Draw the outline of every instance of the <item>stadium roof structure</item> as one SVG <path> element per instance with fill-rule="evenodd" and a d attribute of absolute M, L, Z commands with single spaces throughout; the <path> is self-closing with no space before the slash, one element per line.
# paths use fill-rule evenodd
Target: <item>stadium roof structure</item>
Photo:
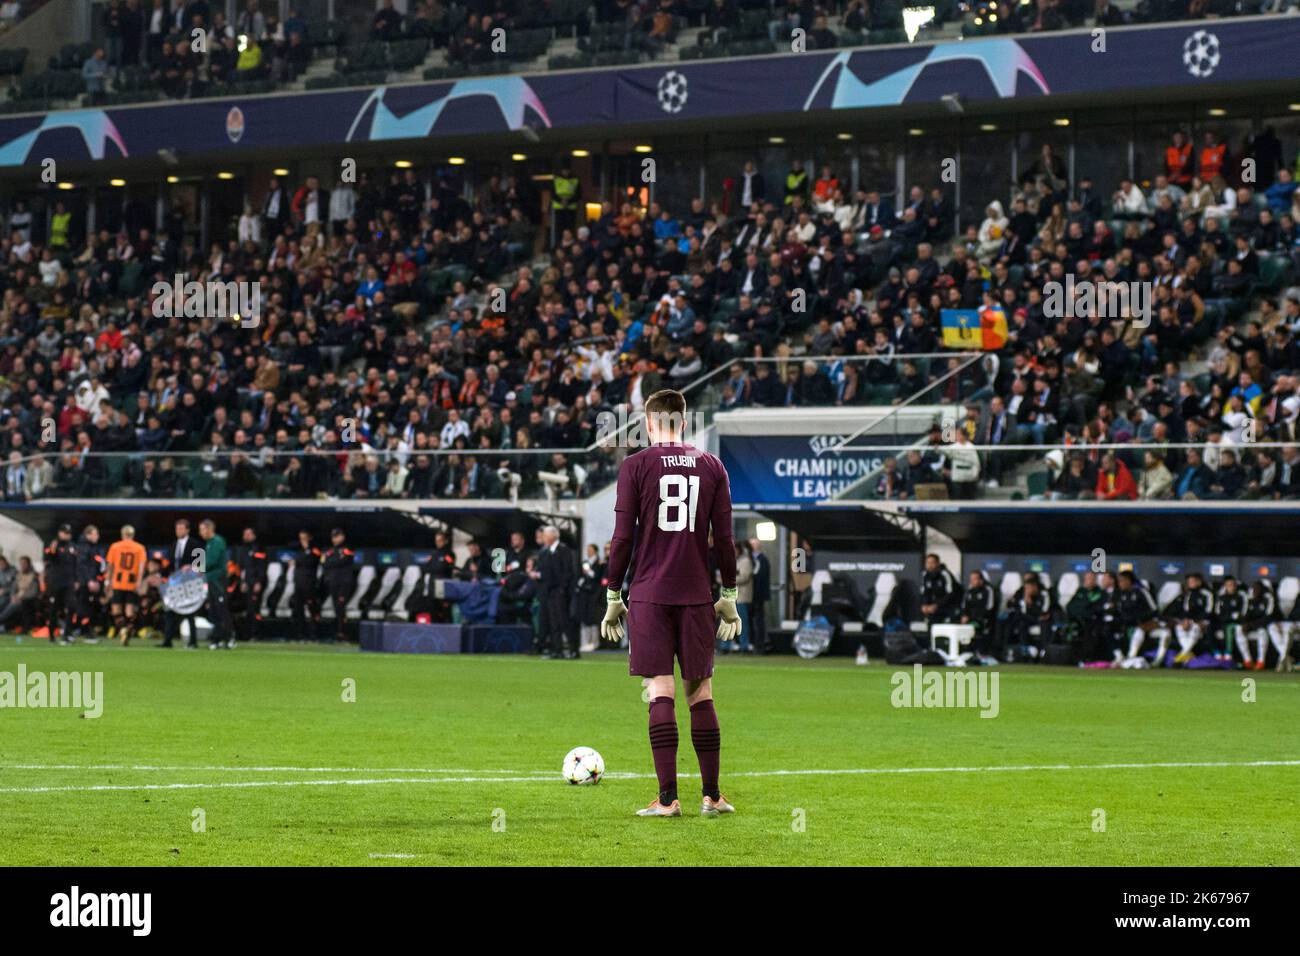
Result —
<path fill-rule="evenodd" d="M 158 163 L 160 153 L 192 159 L 257 160 L 311 155 L 323 146 L 347 146 L 357 154 L 387 150 L 399 141 L 496 148 L 526 136 L 552 143 L 596 134 L 605 139 L 635 130 L 641 135 L 675 135 L 762 126 L 766 132 L 873 116 L 944 116 L 944 99 L 1010 112 L 1141 103 L 1159 104 L 1225 96 L 1293 93 L 1300 74 L 1300 16 L 1267 15 L 1220 20 L 1106 28 L 1102 52 L 1091 29 L 699 61 L 659 62 L 644 66 L 491 76 L 308 92 L 288 92 L 16 115 L 0 118 L 0 174 L 16 175 L 39 156 L 73 164 Z"/>

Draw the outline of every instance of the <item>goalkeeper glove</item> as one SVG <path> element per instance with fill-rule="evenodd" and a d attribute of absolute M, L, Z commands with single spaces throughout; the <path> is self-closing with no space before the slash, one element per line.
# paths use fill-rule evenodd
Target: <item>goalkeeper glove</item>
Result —
<path fill-rule="evenodd" d="M 601 635 L 605 640 L 622 642 L 625 632 L 624 624 L 627 610 L 622 598 L 620 591 L 609 589 L 607 593 L 607 610 L 601 625 Z"/>
<path fill-rule="evenodd" d="M 729 643 L 733 641 L 740 635 L 742 627 L 741 621 L 736 609 L 737 588 L 722 587 L 720 591 L 720 599 L 714 604 L 715 613 L 719 620 L 717 638 L 724 643 Z"/>

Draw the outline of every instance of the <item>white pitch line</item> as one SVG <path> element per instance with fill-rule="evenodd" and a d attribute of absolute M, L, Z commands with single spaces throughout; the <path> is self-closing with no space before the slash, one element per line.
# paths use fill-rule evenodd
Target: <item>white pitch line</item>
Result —
<path fill-rule="evenodd" d="M 412 859 L 416 858 L 417 854 L 395 853 L 373 853 L 369 854 L 369 859 Z"/>
<path fill-rule="evenodd" d="M 803 776 L 974 773 L 1155 769 L 1236 768 L 1265 767 L 1300 767 L 1300 759 L 1286 760 L 1154 762 L 1148 763 L 1060 764 L 1014 765 L 978 767 L 914 767 L 892 768 L 814 769 L 731 772 L 728 777 L 764 777 Z M 343 779 L 333 780 L 254 781 L 152 784 L 118 784 L 0 788 L 0 793 L 25 793 L 227 789 L 310 786 L 352 786 L 450 783 L 552 783 L 560 779 L 556 773 L 544 775 L 495 777 L 487 776 Z M 606 773 L 606 778 L 623 780 L 654 779 L 654 773 Z M 697 775 L 687 773 L 679 776 L 692 777 Z"/>
<path fill-rule="evenodd" d="M 188 765 L 76 764 L 29 764 L 12 763 L 0 765 L 0 770 L 112 770 L 135 771 L 250 772 L 359 773 L 417 773 L 440 774 L 473 774 L 477 773 L 512 774 L 542 773 L 544 771 L 523 771 L 504 769 L 483 770 L 467 768 L 371 768 L 337 767 Z"/>

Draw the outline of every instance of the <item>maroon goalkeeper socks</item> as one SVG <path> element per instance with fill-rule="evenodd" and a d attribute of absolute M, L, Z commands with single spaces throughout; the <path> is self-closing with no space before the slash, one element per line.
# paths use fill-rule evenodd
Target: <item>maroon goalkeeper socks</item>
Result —
<path fill-rule="evenodd" d="M 649 708 L 649 735 L 659 788 L 659 802 L 666 807 L 677 799 L 677 774 L 676 761 L 678 742 L 678 730 L 675 717 L 674 699 L 670 697 L 658 697 L 651 701 Z"/>
<path fill-rule="evenodd" d="M 706 699 L 690 707 L 692 741 L 700 767 L 703 795 L 715 800 L 719 799 L 720 737 L 719 725 L 712 699 Z"/>

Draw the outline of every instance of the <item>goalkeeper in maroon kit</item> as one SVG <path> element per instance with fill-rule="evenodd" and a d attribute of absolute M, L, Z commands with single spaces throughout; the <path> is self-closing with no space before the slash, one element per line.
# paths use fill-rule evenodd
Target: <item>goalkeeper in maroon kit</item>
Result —
<path fill-rule="evenodd" d="M 608 567 L 607 612 L 601 626 L 605 639 L 622 640 L 625 619 L 630 643 L 630 673 L 649 679 L 649 734 L 659 788 L 658 798 L 637 814 L 643 816 L 681 816 L 676 775 L 678 732 L 675 714 L 674 657 L 679 664 L 691 718 L 691 736 L 702 776 L 702 815 L 710 816 L 735 811 L 719 790 L 720 736 L 711 687 L 715 636 L 727 643 L 739 635 L 741 624 L 736 608 L 736 563 L 729 482 L 720 459 L 683 442 L 686 402 L 680 391 L 662 390 L 651 395 L 644 406 L 651 445 L 625 458 L 619 470 L 615 508 L 616 518 Z M 721 572 L 721 599 L 712 604 L 709 553 L 710 529 Z M 633 556 L 633 573 L 626 607 L 620 591 Z"/>

